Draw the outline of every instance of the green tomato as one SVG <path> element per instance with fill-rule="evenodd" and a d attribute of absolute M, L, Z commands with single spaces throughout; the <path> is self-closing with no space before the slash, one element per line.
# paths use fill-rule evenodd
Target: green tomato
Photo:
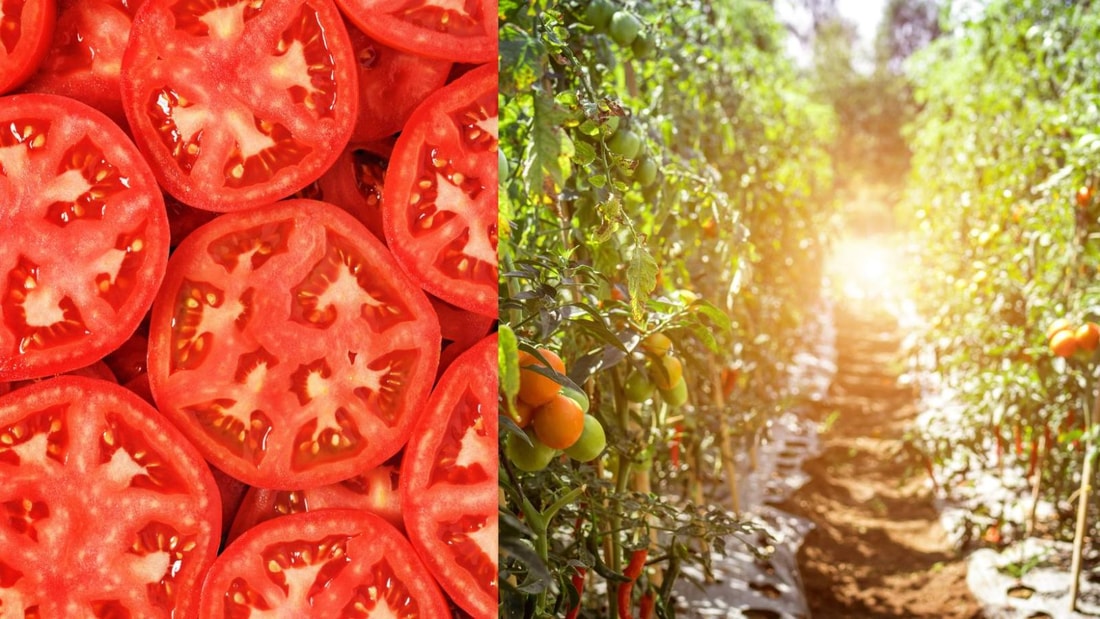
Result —
<path fill-rule="evenodd" d="M 640 32 L 631 45 L 635 58 L 642 59 L 650 57 L 656 51 L 656 43 L 655 38 L 650 32 Z"/>
<path fill-rule="evenodd" d="M 508 161 L 502 149 L 498 148 L 498 180 L 503 181 L 509 174 L 509 166 Z"/>
<path fill-rule="evenodd" d="M 608 0 L 592 0 L 587 7 L 583 19 L 584 23 L 592 26 L 594 31 L 598 33 L 606 32 L 615 11 L 615 6 Z"/>
<path fill-rule="evenodd" d="M 688 391 L 685 379 L 681 377 L 678 382 L 669 389 L 660 391 L 661 396 L 669 406 L 674 408 L 682 406 L 688 400 Z"/>
<path fill-rule="evenodd" d="M 655 387 L 645 372 L 639 371 L 634 371 L 629 376 L 625 384 L 625 392 L 626 396 L 629 401 L 639 403 L 647 401 L 653 394 Z"/>
<path fill-rule="evenodd" d="M 576 402 L 584 413 L 588 412 L 590 405 L 588 397 L 584 392 L 576 390 L 568 386 L 562 386 L 561 394 Z"/>
<path fill-rule="evenodd" d="M 614 13 L 611 19 L 610 28 L 610 34 L 612 39 L 621 46 L 627 47 L 632 45 L 642 28 L 642 23 L 636 16 L 626 10 L 621 10 Z"/>
<path fill-rule="evenodd" d="M 638 154 L 641 148 L 641 138 L 635 133 L 628 129 L 622 128 L 615 132 L 607 142 L 608 148 L 615 154 L 631 159 L 635 158 Z"/>
<path fill-rule="evenodd" d="M 638 182 L 641 187 L 645 188 L 651 186 L 656 180 L 658 169 L 657 164 L 652 157 L 644 156 L 640 161 L 634 171 L 634 179 Z"/>
<path fill-rule="evenodd" d="M 529 445 L 516 436 L 509 436 L 505 448 L 505 454 L 514 465 L 522 471 L 531 472 L 541 471 L 547 467 L 557 453 L 555 449 L 548 447 L 536 438 L 532 433 L 528 431 L 527 435 L 532 444 Z"/>
<path fill-rule="evenodd" d="M 604 429 L 600 423 L 594 416 L 585 415 L 584 427 L 580 438 L 570 447 L 565 450 L 566 455 L 580 462 L 588 462 L 594 459 L 602 453 L 607 443 L 606 435 Z"/>

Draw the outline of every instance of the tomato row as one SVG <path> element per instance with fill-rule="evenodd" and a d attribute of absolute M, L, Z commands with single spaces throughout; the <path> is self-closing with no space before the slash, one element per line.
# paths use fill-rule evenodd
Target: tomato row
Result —
<path fill-rule="evenodd" d="M 0 555 L 0 616 L 209 617 L 271 612 L 302 617 L 443 617 L 458 612 L 489 618 L 496 607 L 496 400 L 497 4 L 491 0 L 452 5 L 388 0 L 7 0 L 0 9 L 0 313 Z"/>

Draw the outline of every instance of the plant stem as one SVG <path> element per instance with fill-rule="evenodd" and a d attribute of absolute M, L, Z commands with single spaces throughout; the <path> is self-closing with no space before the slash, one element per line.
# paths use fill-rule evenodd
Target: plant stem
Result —
<path fill-rule="evenodd" d="M 1091 483 L 1093 463 L 1095 452 L 1092 430 L 1094 416 L 1100 412 L 1100 391 L 1094 381 L 1090 393 L 1095 392 L 1095 400 L 1092 408 L 1084 407 L 1085 420 L 1084 439 L 1084 460 L 1078 502 L 1078 507 L 1071 565 L 1070 612 L 1077 611 L 1077 602 L 1080 591 L 1080 576 L 1082 568 L 1082 556 L 1087 527 L 1087 510 L 1089 497 L 1091 493 Z"/>

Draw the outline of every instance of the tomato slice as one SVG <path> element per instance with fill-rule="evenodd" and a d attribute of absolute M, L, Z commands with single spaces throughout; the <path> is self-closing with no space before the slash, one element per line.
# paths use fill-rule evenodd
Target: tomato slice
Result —
<path fill-rule="evenodd" d="M 96 110 L 73 100 L 51 95 L 26 94 L 0 98 L 0 229 L 9 232 L 0 246 L 0 380 L 13 380 L 57 374 L 91 364 L 122 344 L 134 332 L 149 307 L 164 274 L 168 251 L 168 227 L 163 201 L 148 166 L 120 128 Z"/>
<path fill-rule="evenodd" d="M 123 106 L 139 148 L 149 159 L 164 189 L 189 206 L 226 213 L 258 206 L 292 194 L 320 176 L 333 162 L 349 139 L 357 114 L 356 65 L 345 26 L 332 0 L 147 0 L 136 14 L 122 64 L 121 91 Z"/>
<path fill-rule="evenodd" d="M 467 350 L 489 335 L 496 322 L 493 318 L 458 308 L 430 295 L 430 301 L 439 319 L 443 341 L 437 378 L 448 368 L 451 363 Z"/>
<path fill-rule="evenodd" d="M 338 4 L 351 21 L 365 33 L 384 44 L 413 54 L 459 62 L 485 63 L 497 61 L 498 22 L 498 0 L 338 0 Z"/>
<path fill-rule="evenodd" d="M 202 590 L 202 617 L 214 618 L 259 617 L 339 618 L 398 617 L 405 619 L 439 619 L 449 616 L 445 600 L 436 584 L 404 537 L 390 524 L 370 513 L 344 509 L 332 509 L 286 516 L 263 523 L 247 532 L 229 546 L 210 569 Z"/>
<path fill-rule="evenodd" d="M 280 489 L 309 488 L 344 480 L 384 462 L 402 448 L 430 391 L 438 361 L 440 329 L 429 301 L 397 266 L 386 249 L 348 214 L 329 204 L 308 200 L 289 200 L 249 211 L 225 214 L 196 230 L 177 247 L 151 315 L 149 364 L 150 387 L 161 410 L 176 422 L 215 466 L 251 485 Z"/>
<path fill-rule="evenodd" d="M 497 446 L 497 338 L 495 334 L 485 339 L 458 358 L 438 382 L 424 415 L 419 419 L 406 450 L 400 475 L 402 510 L 410 540 L 443 588 L 456 604 L 476 617 L 493 617 L 498 595 L 497 544 L 498 457 Z"/>
<path fill-rule="evenodd" d="M 446 83 L 452 66 L 451 61 L 429 58 L 401 51 L 373 40 L 350 24 L 348 30 L 358 64 L 360 96 L 359 116 L 352 136 L 353 142 L 371 142 L 388 137 L 400 131 L 411 114 L 423 100 Z"/>
<path fill-rule="evenodd" d="M 56 0 L 0 0 L 0 94 L 8 92 L 19 86 L 36 71 L 49 47 L 57 12 Z"/>
<path fill-rule="evenodd" d="M 124 127 L 126 122 L 120 99 L 120 67 L 124 49 L 129 36 L 133 15 L 142 0 L 60 0 L 52 41 L 37 72 L 24 86 L 23 91 L 56 94 L 74 98 L 99 110 Z"/>
<path fill-rule="evenodd" d="M 495 65 L 487 65 L 471 71 L 428 98 L 413 114 L 395 144 L 384 185 L 383 220 L 387 243 L 404 268 L 419 280 L 426 291 L 452 304 L 487 316 L 497 315 L 497 73 Z"/>
<path fill-rule="evenodd" d="M 305 490 L 275 490 L 253 487 L 245 495 L 228 535 L 230 543 L 246 531 L 263 522 L 285 515 L 331 508 L 344 508 L 368 511 L 383 518 L 392 525 L 403 531 L 404 525 L 402 517 L 398 487 L 400 464 L 400 454 L 385 463 L 362 474 L 338 483 Z"/>
<path fill-rule="evenodd" d="M 0 549 L 0 611 L 6 617 L 123 617 L 164 618 L 197 617 L 198 591 L 205 573 L 217 553 L 220 507 L 215 483 L 197 451 L 156 410 L 122 388 L 100 380 L 77 377 L 62 377 L 25 387 L 0 399 Z"/>

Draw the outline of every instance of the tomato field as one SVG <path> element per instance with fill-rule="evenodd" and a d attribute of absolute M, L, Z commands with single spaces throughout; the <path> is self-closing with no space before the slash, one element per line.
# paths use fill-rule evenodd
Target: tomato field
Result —
<path fill-rule="evenodd" d="M 685 591 L 715 584 L 722 554 L 746 552 L 762 566 L 779 560 L 784 540 L 757 513 L 760 458 L 779 438 L 783 415 L 793 411 L 821 432 L 825 454 L 807 461 L 809 484 L 780 505 L 816 522 L 799 562 L 812 570 L 804 594 L 848 597 L 808 603 L 816 617 L 973 616 L 996 602 L 1040 618 L 1093 609 L 1096 523 L 1095 458 L 1098 212 L 1095 121 L 1096 18 L 1086 3 L 992 2 L 971 8 L 918 1 L 887 2 L 871 70 L 858 68 L 844 22 L 814 22 L 814 59 L 801 63 L 789 50 L 790 29 L 770 3 L 584 0 L 500 3 L 500 493 L 500 617 L 781 616 L 761 606 L 735 606 L 706 615 L 685 611 Z M 822 322 L 841 330 L 839 368 L 823 400 L 794 381 L 822 342 Z M 886 562 L 857 552 L 879 536 L 924 539 L 933 550 L 878 545 Z M 743 575 L 721 586 L 768 593 L 761 583 Z M 858 572 L 870 568 L 924 573 L 917 580 Z M 821 510 L 835 502 L 836 512 L 851 509 L 851 524 Z"/>

